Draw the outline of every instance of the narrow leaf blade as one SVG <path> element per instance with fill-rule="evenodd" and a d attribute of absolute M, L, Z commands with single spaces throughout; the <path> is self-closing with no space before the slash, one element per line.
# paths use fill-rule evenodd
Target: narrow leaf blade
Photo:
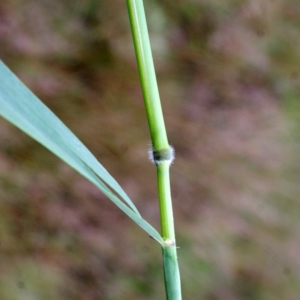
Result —
<path fill-rule="evenodd" d="M 125 192 L 114 179 L 83 144 L 24 84 L 0 61 L 0 115 L 47 148 L 52 152 L 59 157 L 93 183 L 101 190 L 124 212 L 150 235 L 159 242 L 162 243 L 162 238 L 154 228 L 142 218 L 135 206 Z"/>

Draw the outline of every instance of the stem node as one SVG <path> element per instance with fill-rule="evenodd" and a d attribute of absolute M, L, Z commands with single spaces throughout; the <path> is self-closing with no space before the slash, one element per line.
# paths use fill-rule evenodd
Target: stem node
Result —
<path fill-rule="evenodd" d="M 164 240 L 163 247 L 166 247 L 175 246 L 175 243 L 172 239 L 168 238 Z"/>
<path fill-rule="evenodd" d="M 161 163 L 166 162 L 168 162 L 170 166 L 173 162 L 175 157 L 175 152 L 173 147 L 169 146 L 169 148 L 165 149 L 157 150 L 152 147 L 149 151 L 149 158 L 156 166 L 160 164 Z"/>

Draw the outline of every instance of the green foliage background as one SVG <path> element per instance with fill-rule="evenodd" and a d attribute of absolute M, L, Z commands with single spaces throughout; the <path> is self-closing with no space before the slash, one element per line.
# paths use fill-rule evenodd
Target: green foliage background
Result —
<path fill-rule="evenodd" d="M 158 79 L 170 142 L 176 148 L 176 160 L 171 170 L 175 218 L 178 240 L 184 299 L 224 300 L 247 299 L 278 300 L 299 298 L 300 260 L 299 144 L 300 114 L 299 96 L 300 60 L 300 2 L 295 0 L 215 0 L 145 1 Z M 5 121 L 0 119 L 0 300 L 28 299 L 101 299 L 165 299 L 160 248 L 94 187 L 46 150 Z M 159 229 L 159 217 L 156 195 L 155 168 L 146 159 L 150 140 L 139 82 L 125 2 L 104 0 L 74 1 L 3 0 L 0 4 L 0 57 L 80 138 L 124 188 L 145 218 Z"/>

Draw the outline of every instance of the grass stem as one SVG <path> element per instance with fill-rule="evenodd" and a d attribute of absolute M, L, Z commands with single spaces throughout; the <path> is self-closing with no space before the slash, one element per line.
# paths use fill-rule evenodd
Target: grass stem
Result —
<path fill-rule="evenodd" d="M 143 2 L 142 0 L 127 0 L 127 4 L 134 43 L 141 83 L 147 115 L 153 148 L 157 150 L 168 149 L 169 146 L 166 132 L 157 83 L 154 66 L 151 49 L 145 14 Z"/>
<path fill-rule="evenodd" d="M 164 239 L 168 239 L 172 240 L 175 245 L 175 232 L 174 227 L 172 203 L 170 187 L 169 164 L 169 162 L 162 162 L 157 165 L 157 171 L 158 191 L 159 199 L 162 199 L 162 201 L 159 201 L 160 206 L 161 228 L 161 234 Z"/>
<path fill-rule="evenodd" d="M 136 56 L 144 99 L 147 116 L 152 142 L 152 147 L 151 154 L 157 169 L 157 174 L 158 190 L 162 235 L 164 242 L 162 247 L 163 257 L 166 294 L 168 300 L 181 300 L 181 287 L 179 269 L 177 259 L 177 254 L 174 225 L 170 184 L 169 168 L 173 158 L 173 148 L 169 146 L 161 105 L 150 44 L 144 8 L 142 0 L 127 0 L 127 4 Z"/>

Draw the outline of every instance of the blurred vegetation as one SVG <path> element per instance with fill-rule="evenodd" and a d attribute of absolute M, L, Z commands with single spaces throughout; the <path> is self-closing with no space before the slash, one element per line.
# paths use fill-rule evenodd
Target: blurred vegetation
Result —
<path fill-rule="evenodd" d="M 170 141 L 176 150 L 176 160 L 172 170 L 172 184 L 184 299 L 223 300 L 253 299 L 262 300 L 299 299 L 300 262 L 299 203 L 300 149 L 300 2 L 296 0 L 180 0 L 145 1 L 159 83 Z M 162 266 L 159 247 L 97 190 L 46 150 L 5 121 L 0 119 L 0 300 L 33 299 L 111 300 L 132 299 L 164 299 Z M 137 205 L 143 216 L 159 229 L 159 221 L 156 194 L 155 169 L 147 160 L 147 149 L 150 141 L 134 55 L 125 1 L 91 0 L 86 1 L 52 0 L 3 0 L 0 4 L 0 57 L 80 138 L 124 188 Z"/>

